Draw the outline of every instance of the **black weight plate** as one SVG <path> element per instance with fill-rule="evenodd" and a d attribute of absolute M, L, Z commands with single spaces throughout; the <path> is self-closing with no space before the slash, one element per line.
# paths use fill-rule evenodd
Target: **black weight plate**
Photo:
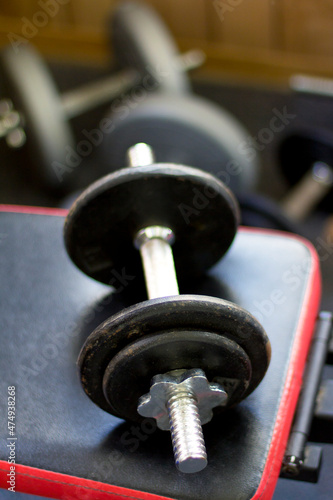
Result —
<path fill-rule="evenodd" d="M 162 164 L 155 164 L 148 166 L 126 168 L 104 177 L 92 185 L 77 199 L 66 218 L 64 234 L 67 251 L 76 265 L 89 276 L 108 284 L 112 284 L 114 270 L 120 273 L 123 268 L 128 274 L 142 277 L 142 266 L 139 253 L 134 247 L 133 241 L 138 231 L 147 226 L 160 225 L 172 229 L 175 235 L 175 242 L 173 248 L 176 270 L 183 275 L 201 273 L 216 263 L 223 255 L 232 243 L 238 224 L 238 205 L 231 192 L 218 180 L 209 174 L 193 168 L 180 165 Z"/>
<path fill-rule="evenodd" d="M 297 131 L 285 137 L 281 142 L 279 146 L 278 155 L 280 167 L 285 177 L 292 186 L 300 181 L 306 172 L 310 170 L 315 162 L 323 162 L 333 167 L 333 134 L 325 130 L 310 130 L 306 129 Z M 320 207 L 330 212 L 332 211 L 333 201 L 333 195 L 331 191 L 320 204 Z"/>
<path fill-rule="evenodd" d="M 212 297 L 189 295 L 178 296 L 149 300 L 128 308 L 113 316 L 97 327 L 87 339 L 79 355 L 78 362 L 83 388 L 92 401 L 106 411 L 109 411 L 109 405 L 105 398 L 103 391 L 103 378 L 108 365 L 113 358 L 130 343 L 149 335 L 174 330 L 200 331 L 216 334 L 231 340 L 240 346 L 248 356 L 252 367 L 252 377 L 249 385 L 242 397 L 247 396 L 255 389 L 262 379 L 269 365 L 271 350 L 269 340 L 264 330 L 255 318 L 242 308 L 230 302 Z"/>
<path fill-rule="evenodd" d="M 64 186 L 57 177 L 55 162 L 66 166 L 66 156 L 68 152 L 66 148 L 75 146 L 75 142 L 62 107 L 59 93 L 45 64 L 34 48 L 28 44 L 16 50 L 9 46 L 2 51 L 0 58 L 1 71 L 5 80 L 7 95 L 13 102 L 16 109 L 23 114 L 27 139 L 27 144 L 39 181 L 49 188 L 55 190 L 64 191 Z"/>
<path fill-rule="evenodd" d="M 111 34 L 113 47 L 119 64 L 125 67 L 136 69 L 143 79 L 148 74 L 150 80 L 149 85 L 157 85 L 162 91 L 177 92 L 190 92 L 190 85 L 186 74 L 177 60 L 178 52 L 172 37 L 163 21 L 153 9 L 141 3 L 128 1 L 120 4 L 113 13 Z"/>
<path fill-rule="evenodd" d="M 109 118 L 112 122 L 112 131 L 106 135 L 102 147 L 102 151 L 105 171 L 117 170 L 123 166 L 123 159 L 129 147 L 139 142 L 145 142 L 152 147 L 157 161 L 186 164 L 209 172 L 215 175 L 237 193 L 243 191 L 248 192 L 255 187 L 259 167 L 257 158 L 250 158 L 242 148 L 249 135 L 243 127 L 231 114 L 214 104 L 196 96 L 152 95 L 142 89 L 139 95 L 133 92 L 125 99 L 120 102 L 116 100 L 112 107 L 113 111 Z"/>
<path fill-rule="evenodd" d="M 205 373 L 208 381 L 222 381 L 223 378 L 227 378 L 230 385 L 227 391 L 230 396 L 224 409 L 240 402 L 250 382 L 252 370 L 250 360 L 242 348 L 236 342 L 218 334 L 201 331 L 184 331 L 178 329 L 146 336 L 131 343 L 119 352 L 110 362 L 105 372 L 103 380 L 103 391 L 106 399 L 109 404 L 109 413 L 121 418 L 134 421 L 143 419 L 137 412 L 138 401 L 141 396 L 149 392 L 150 382 L 154 375 L 167 373 L 172 370 L 182 369 L 201 368 Z"/>

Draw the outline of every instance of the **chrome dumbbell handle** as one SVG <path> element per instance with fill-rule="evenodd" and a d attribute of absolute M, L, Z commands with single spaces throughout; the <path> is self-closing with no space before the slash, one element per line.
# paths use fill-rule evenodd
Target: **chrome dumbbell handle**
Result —
<path fill-rule="evenodd" d="M 140 83 L 140 76 L 138 72 L 130 69 L 126 69 L 115 74 L 92 83 L 87 84 L 75 89 L 66 92 L 61 95 L 61 101 L 64 114 L 69 119 L 73 118 L 91 110 L 101 105 L 111 101 L 122 93 L 127 91 L 132 87 Z M 205 59 L 204 51 L 198 50 L 191 50 L 177 57 L 175 63 L 185 72 L 195 69 L 202 65 Z"/>
<path fill-rule="evenodd" d="M 149 299 L 180 294 L 179 293 L 173 254 L 171 246 L 174 241 L 174 234 L 170 228 L 158 226 L 142 228 L 137 234 L 134 241 L 135 247 L 140 251 L 144 272 L 146 286 Z M 128 150 L 128 164 L 132 167 L 151 165 L 154 161 L 154 155 L 150 147 L 146 144 L 142 143 L 138 143 Z"/>
<path fill-rule="evenodd" d="M 149 299 L 175 295 L 179 294 L 178 286 L 173 256 L 171 245 L 174 240 L 174 234 L 169 228 L 158 226 L 152 226 L 140 230 L 135 239 L 135 246 L 140 251 L 144 272 L 147 291 Z"/>
<path fill-rule="evenodd" d="M 281 205 L 286 215 L 297 221 L 301 221 L 305 219 L 322 199 L 332 190 L 333 184 L 333 171 L 332 167 L 323 162 L 318 161 L 314 163 L 312 167 L 303 177 L 295 187 L 290 190 L 286 197 L 282 200 Z"/>

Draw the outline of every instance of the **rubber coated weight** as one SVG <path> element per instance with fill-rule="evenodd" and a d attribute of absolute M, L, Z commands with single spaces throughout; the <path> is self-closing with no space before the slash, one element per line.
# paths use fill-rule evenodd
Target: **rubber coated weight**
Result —
<path fill-rule="evenodd" d="M 298 130 L 283 139 L 279 146 L 278 156 L 281 170 L 290 184 L 293 185 L 299 182 L 306 172 L 310 170 L 316 162 L 324 162 L 333 168 L 333 134 L 325 130 L 306 130 Z M 331 191 L 320 204 L 321 208 L 326 210 L 332 213 L 333 199 L 333 192 Z"/>
<path fill-rule="evenodd" d="M 156 225 L 170 228 L 176 234 L 173 249 L 176 268 L 182 276 L 200 274 L 216 263 L 224 254 L 231 244 L 235 235 L 239 219 L 238 206 L 233 194 L 217 179 L 209 174 L 187 166 L 167 164 L 154 164 L 149 166 L 125 168 L 101 179 L 89 187 L 75 202 L 66 219 L 64 230 L 65 243 L 69 255 L 75 264 L 90 277 L 108 284 L 114 282 L 113 269 L 120 273 L 125 269 L 127 274 L 135 277 L 142 276 L 142 265 L 139 252 L 135 248 L 133 242 L 138 231 L 143 228 Z"/>
<path fill-rule="evenodd" d="M 126 68 L 137 69 L 143 80 L 148 74 L 150 78 L 149 86 L 154 86 L 164 92 L 183 92 L 190 91 L 190 85 L 187 75 L 177 62 L 178 50 L 167 28 L 155 11 L 148 6 L 137 2 L 128 1 L 120 4 L 113 13 L 112 22 L 112 43 L 119 63 Z"/>
<path fill-rule="evenodd" d="M 27 144 L 37 174 L 41 181 L 50 187 L 58 190 L 62 187 L 56 173 L 53 163 L 66 164 L 67 147 L 75 148 L 75 141 L 62 108 L 58 90 L 43 61 L 31 46 L 21 46 L 18 51 L 14 51 L 12 47 L 8 47 L 3 50 L 0 57 L 0 66 L 7 92 L 13 102 L 15 107 L 23 116 L 27 133 Z"/>
<path fill-rule="evenodd" d="M 138 103 L 133 97 L 133 102 L 129 101 L 127 106 L 126 101 L 116 107 L 114 111 L 109 118 L 114 126 L 103 142 L 102 149 L 105 173 L 121 168 L 123 160 L 129 147 L 139 142 L 145 142 L 151 146 L 154 152 L 156 161 L 187 164 L 211 173 L 217 176 L 234 191 L 239 192 L 243 191 L 247 192 L 255 186 L 258 169 L 257 159 L 251 159 L 241 152 L 241 145 L 246 142 L 248 134 L 234 117 L 216 105 L 195 96 L 162 95 L 158 93 L 150 95 L 144 94 Z"/>
<path fill-rule="evenodd" d="M 103 389 L 104 395 L 109 405 L 109 412 L 118 417 L 130 420 L 142 419 L 137 412 L 137 403 L 140 397 L 148 392 L 152 378 L 158 373 L 166 373 L 172 370 L 198 368 L 203 369 L 209 381 L 222 381 L 225 377 L 231 385 L 227 388 L 230 394 L 225 408 L 240 402 L 250 382 L 252 370 L 250 360 L 242 348 L 235 342 L 224 336 L 203 331 L 186 331 L 178 329 L 149 335 L 131 343 L 119 352 L 110 362 L 106 369 L 103 379 Z"/>
<path fill-rule="evenodd" d="M 79 355 L 78 364 L 80 370 L 81 382 L 85 391 L 92 401 L 106 411 L 110 411 L 110 406 L 105 397 L 103 390 L 103 379 L 108 365 L 116 355 L 130 344 L 149 335 L 172 331 L 185 331 L 204 332 L 213 333 L 236 343 L 247 354 L 252 370 L 252 374 L 249 385 L 241 397 L 244 398 L 254 390 L 262 379 L 267 369 L 270 359 L 270 344 L 267 336 L 262 327 L 254 317 L 242 308 L 225 300 L 211 297 L 190 295 L 178 296 L 149 300 L 128 308 L 113 316 L 100 325 L 87 339 Z M 205 360 L 203 356 L 200 367 L 205 367 L 209 373 L 210 368 L 205 366 Z M 226 376 L 221 366 L 221 375 Z"/>

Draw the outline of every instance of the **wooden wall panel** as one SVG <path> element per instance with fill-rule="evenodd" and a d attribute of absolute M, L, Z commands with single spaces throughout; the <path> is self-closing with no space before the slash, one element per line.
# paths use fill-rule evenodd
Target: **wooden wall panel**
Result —
<path fill-rule="evenodd" d="M 56 0 L 12 0 L 12 1 L 0 6 L 0 15 L 11 16 L 21 23 L 22 29 L 26 26 L 32 25 L 39 29 L 47 29 L 48 26 L 57 26 L 73 24 L 73 18 L 72 13 L 74 0 L 62 0 L 62 3 Z"/>
<path fill-rule="evenodd" d="M 281 0 L 283 3 L 283 12 L 284 50 L 294 52 L 312 54 L 330 55 L 333 57 L 333 0 Z"/>
<path fill-rule="evenodd" d="M 209 22 L 209 39 L 213 41 L 218 41 L 230 45 L 263 48 L 270 47 L 272 42 L 272 4 L 271 0 L 214 0 L 207 3 L 207 7 Z"/>
<path fill-rule="evenodd" d="M 3 1 L 0 6 L 0 13 L 4 15 L 19 17 L 31 14 L 33 11 L 34 3 L 38 3 L 31 0 L 12 0 L 10 1 Z"/>
<path fill-rule="evenodd" d="M 220 9 L 220 0 L 214 0 L 210 1 L 206 1 L 206 16 L 207 22 L 206 39 L 209 41 L 222 41 L 224 33 L 224 25 L 225 17 L 223 18 L 223 14 Z"/>
<path fill-rule="evenodd" d="M 333 74 L 333 0 L 142 0 L 154 7 L 160 14 L 178 41 L 185 48 L 199 46 L 209 54 L 211 65 L 216 55 L 216 61 L 223 60 L 232 66 L 232 57 L 236 71 L 246 53 L 246 67 L 257 71 L 257 65 L 269 73 L 269 65 L 276 67 L 272 73 L 276 74 L 276 68 L 285 67 L 285 61 L 289 61 L 284 71 L 288 71 L 295 60 L 295 67 L 313 67 L 314 73 Z M 61 57 L 78 57 L 81 61 L 89 54 L 94 61 L 93 52 L 100 50 L 100 57 L 105 57 L 107 44 L 105 25 L 111 11 L 119 0 L 5 0 L 0 1 L 0 44 L 8 43 L 8 34 L 12 32 L 24 37 L 24 24 L 27 20 L 33 24 L 38 12 L 45 11 L 47 6 L 52 4 L 58 7 L 56 14 L 50 14 L 45 25 L 31 31 L 25 37 L 37 45 L 44 53 L 57 54 Z M 325 61 L 324 66 L 318 61 Z M 82 44 L 83 50 L 78 50 Z"/>
<path fill-rule="evenodd" d="M 90 30 L 94 30 L 99 32 L 105 30 L 105 26 L 116 1 L 114 0 L 70 0 L 72 4 L 73 16 L 75 25 L 77 25 Z"/>
<path fill-rule="evenodd" d="M 63 4 L 58 4 L 59 8 L 56 13 L 50 16 L 50 25 L 59 27 L 66 26 L 74 26 L 74 10 L 73 12 L 74 4 L 74 0 L 68 0 L 68 2 Z"/>
<path fill-rule="evenodd" d="M 206 39 L 207 20 L 206 17 L 206 8 L 207 0 L 147 0 L 146 2 L 156 9 L 161 15 L 164 20 L 175 36 L 185 38 L 201 39 Z"/>
<path fill-rule="evenodd" d="M 211 41 L 230 46 L 253 48 L 272 48 L 301 53 L 329 55 L 333 55 L 333 0 L 145 0 L 159 12 L 176 37 L 205 41 Z M 32 21 L 35 15 L 50 3 L 58 6 L 57 15 L 50 15 L 47 24 L 51 26 L 70 25 L 77 28 L 100 33 L 104 31 L 107 17 L 118 0 L 12 0 L 0 3 L 0 15 L 15 17 L 20 20 L 25 17 Z"/>
<path fill-rule="evenodd" d="M 149 4 L 159 12 L 175 36 L 201 39 L 206 39 L 206 31 L 207 27 L 206 14 L 206 10 L 207 0 L 145 0 Z M 59 25 L 64 24 L 72 24 L 81 28 L 101 32 L 104 28 L 107 19 L 118 0 L 69 0 L 62 5 L 58 4 L 58 13 L 54 16 L 50 16 L 49 20 L 51 24 Z M 10 0 L 12 1 L 0 6 L 0 14 L 17 17 L 26 16 L 31 19 L 36 12 L 43 10 L 41 4 L 47 4 L 48 0 Z M 57 4 L 57 0 L 50 0 L 50 2 Z"/>

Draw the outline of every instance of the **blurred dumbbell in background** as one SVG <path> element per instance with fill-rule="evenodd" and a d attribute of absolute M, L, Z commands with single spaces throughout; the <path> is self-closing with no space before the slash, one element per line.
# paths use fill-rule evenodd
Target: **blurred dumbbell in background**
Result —
<path fill-rule="evenodd" d="M 178 54 L 171 36 L 155 12 L 139 4 L 135 5 L 136 17 L 140 22 L 133 25 L 133 35 L 137 36 L 132 48 L 137 51 L 131 59 L 117 60 L 122 69 L 104 78 L 61 94 L 46 64 L 33 46 L 26 44 L 15 49 L 10 45 L 3 50 L 0 59 L 0 69 L 2 88 L 0 104 L 0 137 L 4 138 L 9 148 L 16 149 L 25 147 L 25 151 L 30 157 L 35 170 L 35 176 L 41 186 L 55 191 L 64 192 L 70 188 L 71 176 L 67 176 L 64 182 L 60 182 L 57 172 L 62 165 L 66 166 L 67 156 L 78 148 L 69 121 L 108 102 L 146 80 L 150 86 L 168 91 L 176 89 L 183 92 L 190 86 L 186 72 L 201 65 L 205 59 L 202 51 L 194 50 L 182 55 Z M 130 40 L 132 33 L 125 33 L 125 37 L 120 33 L 118 44 L 114 53 L 120 57 L 127 54 L 126 45 Z M 157 67 L 162 58 L 166 60 L 168 75 L 160 79 Z M 120 7 L 128 11 L 130 4 L 125 4 Z M 158 44 L 150 44 L 151 39 L 157 39 Z"/>
<path fill-rule="evenodd" d="M 86 181 L 83 165 L 88 163 L 88 182 L 122 166 L 120 160 L 130 144 L 142 141 L 152 144 L 158 160 L 188 163 L 216 174 L 224 181 L 228 179 L 235 192 L 255 187 L 259 162 L 238 153 L 238 144 L 246 138 L 245 128 L 229 113 L 213 104 L 191 94 L 189 81 L 186 71 L 202 64 L 204 57 L 201 51 L 195 51 L 179 56 L 172 37 L 163 22 L 151 8 L 137 2 L 122 2 L 113 13 L 110 26 L 112 44 L 120 72 L 107 78 L 60 95 L 46 66 L 33 47 L 24 47 L 16 54 L 11 47 L 4 50 L 1 59 L 2 78 L 4 89 L 2 101 L 5 121 L 8 125 L 1 133 L 11 148 L 23 147 L 33 161 L 35 176 L 42 187 L 57 193 L 64 193 L 83 186 Z M 111 111 L 81 140 L 76 142 L 69 120 L 111 100 Z M 9 118 L 17 120 L 11 126 Z M 94 130 L 99 134 L 94 137 Z"/>

